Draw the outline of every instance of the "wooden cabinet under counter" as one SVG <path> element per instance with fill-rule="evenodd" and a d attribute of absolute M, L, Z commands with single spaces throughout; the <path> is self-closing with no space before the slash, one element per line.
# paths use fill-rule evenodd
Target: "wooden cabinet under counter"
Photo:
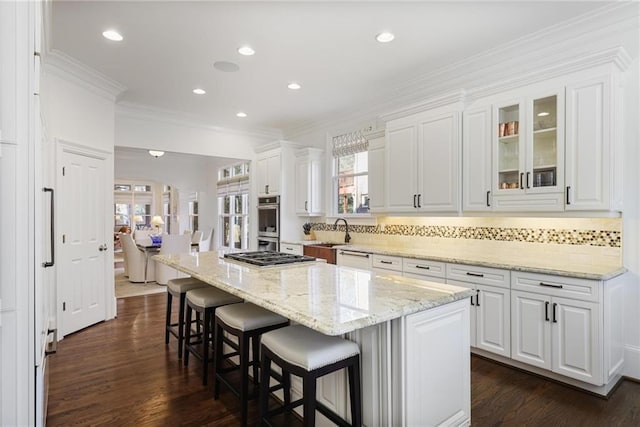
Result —
<path fill-rule="evenodd" d="M 333 247 L 326 245 L 303 245 L 303 254 L 309 256 L 326 260 L 328 264 L 336 264 L 336 251 Z"/>

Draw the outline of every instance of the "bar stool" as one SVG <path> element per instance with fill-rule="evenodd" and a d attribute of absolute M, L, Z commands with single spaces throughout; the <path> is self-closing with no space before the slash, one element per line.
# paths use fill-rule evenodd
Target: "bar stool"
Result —
<path fill-rule="evenodd" d="M 209 349 L 213 344 L 213 321 L 216 308 L 225 305 L 239 303 L 243 301 L 242 299 L 212 286 L 190 290 L 186 294 L 186 316 L 185 323 L 186 327 L 185 344 L 184 365 L 188 366 L 189 355 L 192 354 L 202 361 L 203 381 L 203 385 L 207 384 L 209 356 Z M 202 332 L 196 340 L 192 340 L 192 331 L 191 324 L 193 311 L 201 315 L 203 326 Z M 202 345 L 201 353 L 198 350 L 198 344 Z"/>
<path fill-rule="evenodd" d="M 247 426 L 248 401 L 258 397 L 258 377 L 260 342 L 261 335 L 266 332 L 287 326 L 289 323 L 288 319 L 256 305 L 247 302 L 220 307 L 216 310 L 215 319 L 214 399 L 218 399 L 221 383 L 225 384 L 241 401 L 241 426 Z M 226 378 L 226 374 L 240 369 L 241 384 L 239 389 L 234 388 L 230 381 Z M 239 364 L 232 367 L 223 368 L 223 360 L 239 355 Z M 254 391 L 252 395 L 249 394 L 249 367 L 253 367 L 253 375 Z M 235 351 L 225 354 L 223 343 L 227 344 Z M 237 343 L 225 336 L 224 332 L 237 337 Z M 252 359 L 250 362 L 250 340 L 252 345 Z"/>
<path fill-rule="evenodd" d="M 169 344 L 170 334 L 174 336 L 178 339 L 178 358 L 182 357 L 184 341 L 185 323 L 185 302 L 186 292 L 193 289 L 204 287 L 209 285 L 196 278 L 189 277 L 183 278 L 172 279 L 167 282 L 167 301 L 165 327 L 165 344 Z M 178 323 L 171 323 L 173 297 L 179 298 L 179 302 Z"/>
<path fill-rule="evenodd" d="M 338 426 L 361 426 L 362 420 L 360 373 L 360 354 L 358 344 L 338 337 L 327 336 L 300 325 L 294 325 L 268 332 L 263 335 L 261 349 L 262 353 L 260 395 L 260 412 L 263 424 L 271 425 L 269 418 L 290 410 L 302 404 L 304 413 L 304 426 L 315 426 L 315 411 L 317 410 Z M 316 400 L 316 379 L 343 368 L 347 368 L 349 386 L 352 422 L 349 424 L 334 412 Z M 272 374 L 270 365 L 272 361 L 281 367 L 284 377 L 285 373 L 301 377 L 303 382 L 303 398 L 270 411 L 268 411 L 269 383 Z"/>

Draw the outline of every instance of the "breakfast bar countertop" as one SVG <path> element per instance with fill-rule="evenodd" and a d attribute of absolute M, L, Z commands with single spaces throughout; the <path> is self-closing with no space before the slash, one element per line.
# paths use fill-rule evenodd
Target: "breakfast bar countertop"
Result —
<path fill-rule="evenodd" d="M 223 252 L 212 251 L 188 254 L 170 254 L 153 256 L 156 261 L 177 269 L 221 289 L 327 335 L 339 335 L 433 308 L 469 297 L 473 294 L 472 290 L 460 287 L 338 266 L 317 262 L 268 267 L 257 267 L 223 259 Z"/>

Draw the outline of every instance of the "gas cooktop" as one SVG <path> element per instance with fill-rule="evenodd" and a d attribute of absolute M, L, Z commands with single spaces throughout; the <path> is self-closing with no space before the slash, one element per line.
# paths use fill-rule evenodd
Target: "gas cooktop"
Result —
<path fill-rule="evenodd" d="M 224 257 L 234 260 L 258 266 L 270 266 L 305 262 L 316 261 L 316 258 L 310 256 L 298 255 L 273 251 L 254 251 L 252 252 L 240 252 L 224 254 Z"/>

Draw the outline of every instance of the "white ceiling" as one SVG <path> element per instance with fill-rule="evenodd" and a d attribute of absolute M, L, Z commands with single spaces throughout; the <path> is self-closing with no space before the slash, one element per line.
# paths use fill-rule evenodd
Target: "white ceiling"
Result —
<path fill-rule="evenodd" d="M 335 117 L 346 111 L 391 97 L 402 83 L 544 28 L 604 6 L 605 2 L 540 1 L 406 2 L 288 2 L 138 1 L 134 2 L 64 1 L 53 0 L 50 48 L 64 52 L 127 87 L 117 101 L 143 105 L 190 114 L 209 124 L 236 129 L 293 129 L 313 120 Z M 240 72 L 224 73 L 212 68 L 215 61 L 230 61 L 239 65 Z M 380 44 L 373 39 L 381 30 L 391 30 L 397 37 L 391 44 Z M 105 29 L 117 29 L 125 38 L 118 44 L 104 39 L 101 34 Z M 246 43 L 257 51 L 253 57 L 240 56 L 235 50 Z M 292 80 L 303 85 L 300 91 L 290 91 L 286 86 Z M 204 88 L 208 94 L 199 97 L 191 92 L 194 87 Z M 240 110 L 249 116 L 241 120 L 234 115 Z"/>

